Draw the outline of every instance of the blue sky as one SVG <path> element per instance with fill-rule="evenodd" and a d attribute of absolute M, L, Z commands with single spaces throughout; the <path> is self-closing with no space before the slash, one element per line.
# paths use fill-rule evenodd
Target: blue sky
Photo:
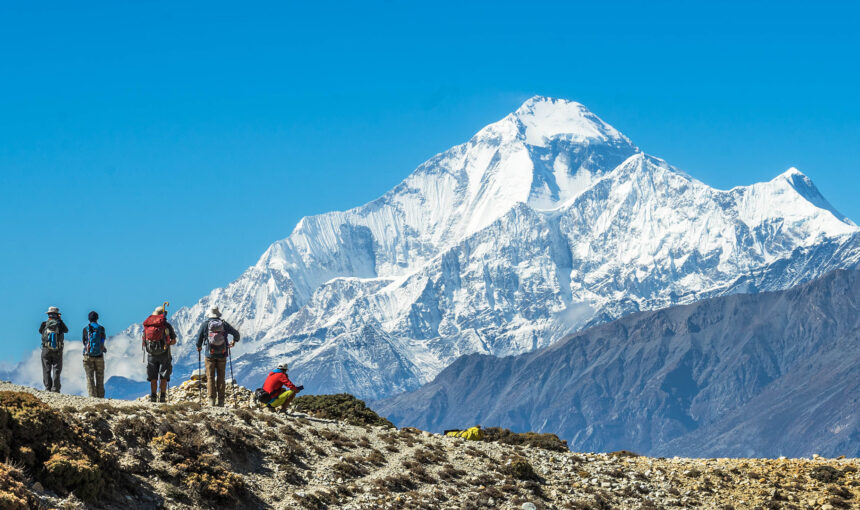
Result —
<path fill-rule="evenodd" d="M 818 2 L 451 2 L 259 2 L 251 5 L 211 2 L 4 2 L 0 7 L 0 214 L 4 248 L 0 253 L 0 303 L 5 321 L 0 361 L 15 362 L 39 343 L 36 330 L 48 305 L 59 305 L 76 333 L 84 324 L 87 311 L 97 309 L 110 332 L 141 320 L 164 299 L 181 306 L 234 279 L 275 240 L 286 236 L 302 216 L 360 205 L 384 193 L 430 156 L 462 141 L 536 94 L 579 100 L 646 150 L 711 185 L 722 188 L 770 179 L 793 165 L 809 175 L 835 207 L 860 222 L 857 170 L 860 166 L 860 72 L 857 4 Z"/>

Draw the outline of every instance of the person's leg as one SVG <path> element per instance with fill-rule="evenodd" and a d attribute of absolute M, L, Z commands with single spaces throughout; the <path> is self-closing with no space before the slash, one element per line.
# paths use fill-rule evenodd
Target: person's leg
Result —
<path fill-rule="evenodd" d="M 60 375 L 62 370 L 63 362 L 63 352 L 60 350 L 54 352 L 55 356 L 53 367 L 53 391 L 59 393 L 61 388 Z"/>
<path fill-rule="evenodd" d="M 95 383 L 96 397 L 100 398 L 104 398 L 105 394 L 104 383 L 104 377 L 105 367 L 104 356 L 97 357 L 94 365 L 95 379 Z"/>
<path fill-rule="evenodd" d="M 161 402 L 167 402 L 167 389 L 172 371 L 172 360 L 169 352 L 163 355 L 163 357 L 159 373 L 161 381 L 161 384 L 159 400 Z"/>
<path fill-rule="evenodd" d="M 49 354 L 49 350 L 45 348 L 42 348 L 41 358 L 43 374 L 43 382 L 45 387 L 45 391 L 51 391 L 53 386 L 52 377 L 51 373 L 52 365 Z"/>
<path fill-rule="evenodd" d="M 225 387 L 226 365 L 227 359 L 221 359 L 217 361 L 216 365 L 217 377 L 217 390 L 218 406 L 223 406 L 225 399 Z"/>
<path fill-rule="evenodd" d="M 151 355 L 148 355 L 147 360 L 147 379 L 150 383 L 151 390 L 150 401 L 153 402 L 157 402 L 157 388 L 159 372 L 159 366 L 155 357 Z"/>
<path fill-rule="evenodd" d="M 216 373 L 216 364 L 214 359 L 206 356 L 205 361 L 205 367 L 207 382 L 207 394 L 210 404 L 214 406 L 216 398 L 216 383 L 215 379 Z"/>
<path fill-rule="evenodd" d="M 285 414 L 289 406 L 295 397 L 295 392 L 291 390 L 286 390 L 288 391 L 284 393 L 287 395 L 281 407 L 281 409 Z"/>
<path fill-rule="evenodd" d="M 86 382 L 88 394 L 89 397 L 96 397 L 97 395 L 95 387 L 95 379 L 93 358 L 89 358 L 88 356 L 83 356 L 83 365 L 85 373 Z"/>

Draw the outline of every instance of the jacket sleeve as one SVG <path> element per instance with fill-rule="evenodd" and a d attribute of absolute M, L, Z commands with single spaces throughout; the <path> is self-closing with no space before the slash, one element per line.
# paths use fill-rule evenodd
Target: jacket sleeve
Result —
<path fill-rule="evenodd" d="M 197 336 L 197 340 L 196 345 L 197 349 L 201 349 L 204 341 L 207 328 L 208 324 L 208 321 L 204 321 L 204 322 L 201 326 Z"/>
<path fill-rule="evenodd" d="M 68 333 L 70 331 L 64 322 L 65 321 L 60 320 L 60 331 L 64 334 Z"/>
<path fill-rule="evenodd" d="M 281 374 L 282 376 L 282 380 L 283 384 L 289 388 L 290 390 L 297 391 L 297 387 L 290 381 L 289 377 L 285 374 Z"/>
<path fill-rule="evenodd" d="M 86 347 L 86 345 L 88 340 L 88 328 L 89 327 L 85 326 L 82 331 L 82 341 Z"/>
<path fill-rule="evenodd" d="M 240 333 L 233 326 L 228 323 L 225 322 L 226 330 L 228 334 L 232 335 L 234 343 L 238 343 L 240 339 Z"/>
<path fill-rule="evenodd" d="M 104 346 L 106 339 L 106 331 L 103 326 L 101 326 L 99 327 L 100 331 L 101 339 L 102 346 Z"/>
<path fill-rule="evenodd" d="M 39 330 L 40 336 L 44 331 L 44 327 L 45 329 L 46 322 L 42 322 L 40 325 Z"/>

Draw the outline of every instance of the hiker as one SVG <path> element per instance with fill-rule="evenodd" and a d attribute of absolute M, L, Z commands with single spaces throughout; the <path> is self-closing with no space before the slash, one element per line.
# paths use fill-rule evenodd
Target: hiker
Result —
<path fill-rule="evenodd" d="M 263 385 L 262 389 L 270 395 L 271 399 L 266 405 L 271 409 L 276 409 L 280 407 L 281 412 L 286 413 L 288 407 L 294 398 L 296 394 L 304 389 L 304 385 L 296 387 L 290 380 L 287 374 L 288 364 L 286 362 L 279 364 L 276 370 L 270 372 Z"/>
<path fill-rule="evenodd" d="M 240 339 L 240 334 L 234 327 L 221 318 L 221 311 L 216 307 L 211 307 L 207 314 L 207 318 L 200 328 L 197 339 L 197 352 L 201 352 L 203 344 L 206 343 L 205 366 L 208 396 L 211 405 L 216 407 L 216 390 L 217 392 L 217 407 L 223 407 L 225 398 L 225 385 L 226 365 L 230 350 Z M 227 335 L 232 336 L 232 342 L 228 344 Z"/>
<path fill-rule="evenodd" d="M 151 389 L 150 402 L 167 402 L 167 387 L 172 371 L 172 358 L 170 347 L 176 343 L 176 334 L 172 325 L 167 322 L 166 318 L 167 312 L 164 306 L 158 306 L 144 322 L 143 346 L 147 354 L 147 380 L 150 381 Z M 160 396 L 156 393 L 160 380 Z"/>
<path fill-rule="evenodd" d="M 82 334 L 83 348 L 83 363 L 87 384 L 87 389 L 89 397 L 104 398 L 104 372 L 105 368 L 104 361 L 104 354 L 107 350 L 104 344 L 106 339 L 106 335 L 104 327 L 98 324 L 99 316 L 97 312 L 91 311 L 88 315 L 89 324 L 83 328 Z"/>
<path fill-rule="evenodd" d="M 60 374 L 62 370 L 64 334 L 69 331 L 62 319 L 58 307 L 50 306 L 47 312 L 48 319 L 40 324 L 39 330 L 42 340 L 42 348 L 41 357 L 44 383 L 46 391 L 60 392 Z"/>

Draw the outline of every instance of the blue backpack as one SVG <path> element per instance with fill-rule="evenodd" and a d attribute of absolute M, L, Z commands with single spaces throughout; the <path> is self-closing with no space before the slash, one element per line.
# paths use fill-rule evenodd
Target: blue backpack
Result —
<path fill-rule="evenodd" d="M 84 356 L 100 356 L 103 354 L 102 349 L 102 335 L 100 331 L 100 326 L 96 323 L 91 323 L 87 326 L 88 330 L 87 341 L 84 346 Z"/>

